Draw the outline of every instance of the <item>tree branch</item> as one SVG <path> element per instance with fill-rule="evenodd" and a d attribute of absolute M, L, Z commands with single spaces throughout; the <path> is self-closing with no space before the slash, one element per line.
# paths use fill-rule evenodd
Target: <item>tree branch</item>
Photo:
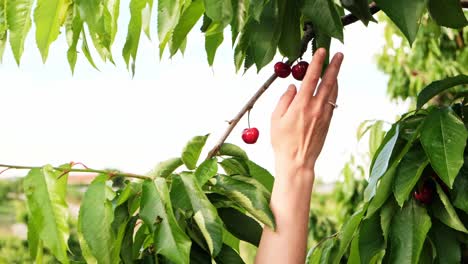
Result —
<path fill-rule="evenodd" d="M 53 167 L 54 170 L 60 171 L 64 173 L 65 174 L 71 172 L 84 172 L 100 174 L 106 174 L 110 176 L 110 178 L 111 178 L 119 176 L 130 178 L 144 179 L 142 180 L 148 179 L 152 180 L 154 178 L 147 176 L 130 173 L 126 173 L 122 172 L 114 171 L 99 170 L 86 168 L 86 169 L 67 168 Z M 15 169 L 20 170 L 24 170 L 39 169 L 43 167 L 38 166 L 26 166 L 16 165 L 0 164 L 0 168 Z M 2 171 L 2 172 L 7 170 L 6 169 Z"/>
<path fill-rule="evenodd" d="M 241 109 L 233 119 L 229 123 L 228 127 L 224 133 L 213 148 L 209 152 L 206 159 L 209 159 L 215 156 L 224 142 L 241 119 L 250 109 L 252 109 L 256 102 L 261 96 L 270 86 L 274 82 L 278 76 L 276 74 L 272 74 L 266 81 L 249 100 Z M 302 56 L 306 51 L 309 43 L 315 35 L 313 28 L 310 24 L 306 24 L 304 29 L 304 33 L 303 37 L 301 41 L 301 54 L 298 58 L 302 57 Z M 343 26 L 351 24 L 359 20 L 360 19 L 351 14 L 349 14 L 342 17 L 341 19 Z M 369 6 L 371 14 L 377 13 L 380 9 L 373 1 Z M 293 60 L 288 60 L 286 63 L 291 66 L 292 64 L 297 58 Z"/>

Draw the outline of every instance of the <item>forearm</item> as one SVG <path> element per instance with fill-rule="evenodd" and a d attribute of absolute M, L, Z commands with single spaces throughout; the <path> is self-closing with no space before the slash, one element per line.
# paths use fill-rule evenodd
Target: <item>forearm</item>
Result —
<path fill-rule="evenodd" d="M 290 168 L 277 168 L 276 175 L 276 180 L 273 189 L 270 205 L 275 217 L 276 223 L 276 230 L 272 230 L 267 227 L 264 228 L 256 259 L 256 264 L 263 264 L 286 263 L 291 264 L 300 263 L 304 263 L 306 254 L 310 201 L 314 178 L 314 173 L 312 169 Z"/>

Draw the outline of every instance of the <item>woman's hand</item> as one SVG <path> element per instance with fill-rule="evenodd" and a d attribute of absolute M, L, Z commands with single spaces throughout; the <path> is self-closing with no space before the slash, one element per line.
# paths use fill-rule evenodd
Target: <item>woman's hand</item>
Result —
<path fill-rule="evenodd" d="M 318 84 L 327 50 L 323 49 L 324 48 L 317 50 L 311 63 L 308 68 L 307 73 L 302 83 L 301 89 L 297 93 L 295 85 L 290 85 L 287 90 L 281 98 L 272 116 L 271 129 L 271 139 L 276 158 L 282 160 L 280 167 L 276 170 L 281 170 L 286 166 L 299 170 L 313 170 L 315 165 L 316 160 L 322 149 L 328 130 L 337 98 L 338 90 L 337 76 L 343 59 L 343 54 L 337 53 L 333 58 L 319 86 Z"/>
<path fill-rule="evenodd" d="M 314 178 L 314 169 L 316 160 L 320 153 L 326 137 L 336 101 L 338 90 L 337 77 L 343 58 L 343 54 L 339 53 L 335 55 L 327 69 L 320 84 L 318 85 L 326 52 L 323 48 L 316 51 L 300 89 L 298 93 L 292 84 L 281 98 L 272 116 L 271 140 L 275 154 L 276 175 L 270 203 L 276 222 L 276 230 L 264 228 L 256 259 L 256 264 L 294 264 L 304 263 L 306 254 L 310 201 Z"/>

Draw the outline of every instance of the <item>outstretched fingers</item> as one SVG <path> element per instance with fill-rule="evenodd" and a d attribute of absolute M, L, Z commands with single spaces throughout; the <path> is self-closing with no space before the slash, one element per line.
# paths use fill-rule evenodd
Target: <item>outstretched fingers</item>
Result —
<path fill-rule="evenodd" d="M 327 68 L 325 73 L 319 86 L 316 96 L 318 100 L 318 103 L 323 104 L 323 103 L 327 104 L 329 100 L 330 101 L 335 104 L 336 100 L 338 91 L 337 78 L 343 59 L 343 53 L 338 53 L 334 55 L 332 60 Z"/>
<path fill-rule="evenodd" d="M 307 104 L 311 99 L 314 95 L 321 73 L 323 65 L 327 51 L 323 48 L 319 48 L 315 53 L 313 57 L 312 61 L 308 67 L 307 72 L 303 80 L 301 88 L 298 93 L 297 98 L 299 101 Z"/>

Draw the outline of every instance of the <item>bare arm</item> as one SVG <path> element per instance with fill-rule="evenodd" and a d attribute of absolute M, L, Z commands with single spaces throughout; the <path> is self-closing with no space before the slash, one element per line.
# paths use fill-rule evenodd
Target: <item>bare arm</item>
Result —
<path fill-rule="evenodd" d="M 335 103 L 338 92 L 337 77 L 343 57 L 342 53 L 337 53 L 332 60 L 320 84 L 318 84 L 326 52 L 324 49 L 319 49 L 315 54 L 299 91 L 297 91 L 295 86 L 291 85 L 281 98 L 272 116 L 271 138 L 275 156 L 275 180 L 270 205 L 275 216 L 276 224 L 275 232 L 265 226 L 256 258 L 256 264 L 285 264 L 304 263 L 306 255 L 308 222 L 310 201 L 315 174 L 314 169 L 316 160 L 322 149 L 332 116 L 334 107 L 331 103 Z"/>

